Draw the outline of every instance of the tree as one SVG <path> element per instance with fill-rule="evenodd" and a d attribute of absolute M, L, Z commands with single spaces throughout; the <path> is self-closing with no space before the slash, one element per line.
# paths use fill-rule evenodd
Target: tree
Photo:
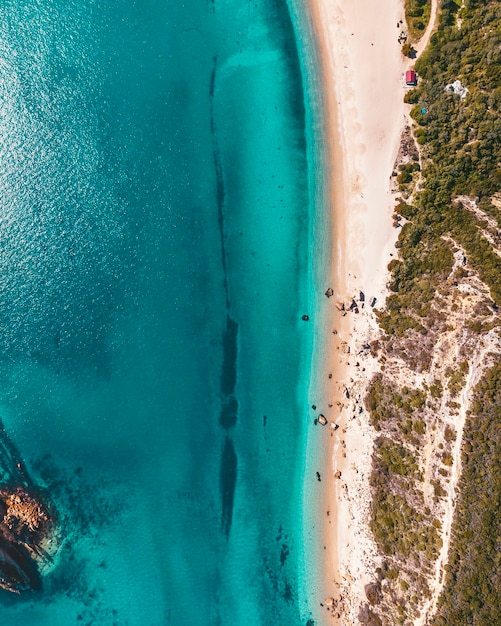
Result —
<path fill-rule="evenodd" d="M 416 54 L 416 50 L 413 47 L 409 42 L 405 42 L 402 46 L 402 54 L 410 58 L 414 58 Z"/>

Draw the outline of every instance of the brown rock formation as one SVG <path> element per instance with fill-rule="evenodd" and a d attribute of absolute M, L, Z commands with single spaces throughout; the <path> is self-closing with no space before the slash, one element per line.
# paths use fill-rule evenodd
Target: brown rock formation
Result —
<path fill-rule="evenodd" d="M 378 582 L 373 582 L 375 583 L 370 583 L 365 586 L 365 593 L 369 603 L 372 605 L 380 603 L 382 598 L 381 588 L 381 584 Z"/>
<path fill-rule="evenodd" d="M 360 623 L 364 626 L 383 626 L 382 622 L 379 616 L 372 611 L 371 610 L 368 605 L 363 605 L 360 609 L 358 617 Z"/>
<path fill-rule="evenodd" d="M 8 591 L 16 593 L 39 589 L 41 585 L 41 581 L 37 565 L 37 561 L 40 556 L 46 556 L 42 543 L 50 531 L 52 521 L 41 500 L 21 487 L 11 488 L 4 487 L 0 492 L 0 587 Z"/>

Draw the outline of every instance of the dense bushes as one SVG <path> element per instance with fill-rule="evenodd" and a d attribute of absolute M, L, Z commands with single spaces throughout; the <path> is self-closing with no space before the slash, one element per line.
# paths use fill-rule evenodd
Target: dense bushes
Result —
<path fill-rule="evenodd" d="M 403 496 L 392 492 L 387 489 L 380 489 L 376 493 L 373 503 L 372 531 L 379 546 L 383 553 L 394 558 L 405 560 L 413 557 L 415 563 L 421 561 L 420 554 L 429 559 L 436 558 L 440 546 L 440 542 L 437 530 L 434 526 L 427 524 L 424 516 L 409 504 Z"/>
<path fill-rule="evenodd" d="M 416 125 L 414 131 L 422 153 L 422 189 L 409 203 L 401 202 L 396 211 L 409 220 L 402 229 L 397 245 L 400 249 L 400 259 L 391 263 L 392 281 L 387 313 L 381 313 L 380 325 L 389 334 L 405 335 L 410 329 L 417 330 L 426 325 L 420 320 L 429 313 L 431 301 L 440 283 L 452 268 L 451 246 L 441 237 L 448 234 L 465 249 L 469 262 L 488 286 L 496 303 L 501 307 L 501 259 L 482 234 L 479 219 L 460 204 L 451 201 L 459 195 L 475 197 L 483 208 L 491 206 L 490 198 L 501 189 L 501 117 L 499 112 L 501 101 L 501 35 L 498 26 L 501 21 L 501 3 L 492 1 L 483 3 L 467 2 L 461 10 L 462 23 L 459 29 L 456 20 L 459 5 L 453 2 L 443 2 L 439 29 L 432 37 L 429 47 L 415 65 L 420 77 L 419 86 L 406 94 L 406 101 L 415 105 L 411 112 Z M 458 79 L 468 90 L 465 99 L 445 87 Z M 410 165 L 400 171 L 399 182 L 404 186 L 412 180 L 412 165 Z M 411 16 L 420 2 L 406 2 Z"/>
<path fill-rule="evenodd" d="M 372 424 L 376 431 L 380 431 L 383 427 L 387 427 L 391 424 L 395 424 L 402 430 L 404 430 L 403 426 L 409 418 L 411 422 L 416 421 L 417 426 L 411 428 L 416 432 L 422 431 L 422 427 L 419 423 L 419 415 L 426 402 L 426 393 L 420 390 L 404 387 L 398 390 L 384 381 L 382 375 L 379 374 L 374 377 L 369 388 L 365 403 L 370 415 Z"/>
<path fill-rule="evenodd" d="M 378 470 L 382 472 L 386 477 L 392 474 L 397 474 L 401 476 L 413 478 L 420 478 L 418 471 L 418 465 L 414 454 L 398 443 L 394 443 L 388 438 L 381 437 L 376 440 L 376 447 L 378 458 Z"/>
<path fill-rule="evenodd" d="M 431 511 L 426 507 L 419 484 L 423 478 L 415 450 L 421 443 L 426 431 L 426 424 L 421 418 L 426 402 L 426 393 L 422 390 L 405 387 L 399 390 L 380 374 L 372 380 L 365 402 L 376 430 L 387 433 L 376 438 L 372 460 L 373 464 L 370 483 L 372 489 L 371 528 L 379 549 L 391 566 L 383 575 L 390 580 L 399 579 L 400 587 L 407 585 L 406 579 L 412 581 L 413 590 L 425 596 L 429 591 L 425 576 L 440 548 L 440 535 L 430 516 Z M 404 623 L 409 610 L 398 604 L 397 611 L 399 617 L 396 623 Z M 404 573 L 398 569 L 405 563 Z"/>
<path fill-rule="evenodd" d="M 461 492 L 452 531 L 453 537 L 449 558 L 445 589 L 440 599 L 438 612 L 433 626 L 463 626 L 467 625 L 492 626 L 500 624 L 501 608 L 501 380 L 501 363 L 491 370 L 477 389 L 474 402 L 465 429 L 463 446 Z"/>
<path fill-rule="evenodd" d="M 501 119 L 499 113 L 499 103 L 501 99 L 501 62 L 499 22 L 501 18 L 501 7 L 498 2 L 490 1 L 478 6 L 467 2 L 461 13 L 463 21 L 460 29 L 455 22 L 450 26 L 446 26 L 447 20 L 446 13 L 442 13 L 441 27 L 433 37 L 427 50 L 416 63 L 416 69 L 421 78 L 419 86 L 407 99 L 417 103 L 412 112 L 414 120 L 425 132 L 424 155 L 434 163 L 428 174 L 428 178 L 440 179 L 452 195 L 490 196 L 499 190 L 501 172 L 498 168 L 501 155 Z M 456 80 L 460 80 L 468 90 L 466 98 L 462 98 L 445 88 Z M 421 113 L 423 105 L 427 112 Z"/>

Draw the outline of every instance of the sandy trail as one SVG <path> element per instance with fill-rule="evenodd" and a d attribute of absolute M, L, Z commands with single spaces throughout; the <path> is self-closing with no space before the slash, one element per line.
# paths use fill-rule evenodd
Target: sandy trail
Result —
<path fill-rule="evenodd" d="M 416 51 L 416 59 L 422 53 L 427 46 L 430 40 L 431 36 L 435 30 L 438 24 L 438 12 L 439 4 L 438 0 L 432 0 L 431 4 L 430 17 L 428 24 L 422 37 L 413 46 Z"/>

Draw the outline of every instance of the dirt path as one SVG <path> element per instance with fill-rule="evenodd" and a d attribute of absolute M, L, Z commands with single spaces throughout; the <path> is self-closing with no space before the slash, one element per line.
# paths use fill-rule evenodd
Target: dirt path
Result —
<path fill-rule="evenodd" d="M 438 16 L 439 0 L 432 0 L 431 4 L 430 17 L 429 22 L 425 31 L 423 35 L 419 41 L 413 46 L 416 51 L 416 58 L 418 58 L 427 46 L 430 40 L 431 36 L 435 30 L 437 25 Z"/>

